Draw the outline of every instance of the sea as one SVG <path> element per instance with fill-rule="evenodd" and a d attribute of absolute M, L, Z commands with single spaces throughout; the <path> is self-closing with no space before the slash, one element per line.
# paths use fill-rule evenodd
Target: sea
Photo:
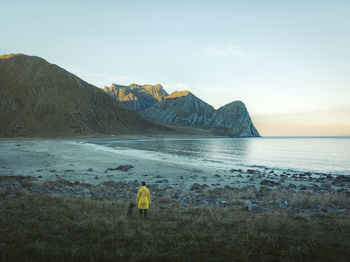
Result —
<path fill-rule="evenodd" d="M 350 175 L 350 137 L 270 137 L 248 138 L 225 138 L 221 137 L 209 138 L 156 138 L 151 137 L 142 139 L 107 139 L 89 140 L 84 143 L 93 145 L 99 149 L 152 160 L 160 160 L 165 162 L 182 163 L 212 167 L 220 169 L 269 169 L 284 172 L 306 172 L 341 175 Z"/>

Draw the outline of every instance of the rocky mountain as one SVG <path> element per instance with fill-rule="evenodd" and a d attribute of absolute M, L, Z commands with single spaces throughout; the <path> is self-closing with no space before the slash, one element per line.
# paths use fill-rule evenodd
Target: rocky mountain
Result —
<path fill-rule="evenodd" d="M 113 96 L 114 98 L 135 111 L 138 112 L 148 108 L 162 100 L 168 95 L 167 93 L 160 84 L 154 85 L 142 85 L 132 84 L 128 86 L 113 84 L 109 87 L 104 87 L 104 91 L 109 94 Z"/>
<path fill-rule="evenodd" d="M 244 104 L 240 101 L 236 101 L 228 104 L 216 110 L 211 106 L 200 99 L 188 91 L 184 91 L 180 92 L 176 91 L 163 100 L 140 112 L 145 117 L 158 122 L 179 124 L 210 129 L 221 135 L 227 135 L 237 137 L 252 137 L 259 136 L 259 134 L 252 122 L 248 112 Z"/>
<path fill-rule="evenodd" d="M 249 137 L 258 137 L 260 136 L 257 130 L 254 126 L 247 110 L 243 102 L 239 101 L 235 101 L 221 107 L 215 111 L 215 113 L 210 124 L 210 126 L 217 130 L 218 132 L 232 136 Z"/>
<path fill-rule="evenodd" d="M 149 108 L 140 112 L 144 117 L 151 119 L 158 122 L 173 123 L 188 125 L 192 126 L 209 128 L 212 120 L 213 115 L 215 112 L 214 108 L 197 97 L 188 91 L 175 91 L 163 100 Z"/>
<path fill-rule="evenodd" d="M 20 54 L 0 55 L 0 136 L 34 135 L 47 136 L 81 134 L 96 134 L 100 133 L 111 134 L 161 132 L 167 132 L 169 128 L 149 121 L 117 101 L 100 89 L 86 82 L 56 65 L 50 63 L 39 57 Z"/>

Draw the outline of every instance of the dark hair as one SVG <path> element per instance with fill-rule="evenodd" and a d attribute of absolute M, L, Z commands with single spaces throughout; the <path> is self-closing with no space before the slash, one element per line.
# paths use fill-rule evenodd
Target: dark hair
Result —
<path fill-rule="evenodd" d="M 144 186 L 146 186 L 146 182 L 144 181 L 142 181 L 141 185 Z"/>

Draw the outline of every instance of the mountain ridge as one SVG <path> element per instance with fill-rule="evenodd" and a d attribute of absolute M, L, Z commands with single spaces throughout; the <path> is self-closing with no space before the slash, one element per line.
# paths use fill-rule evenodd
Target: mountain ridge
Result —
<path fill-rule="evenodd" d="M 86 82 L 68 71 L 37 56 L 30 56 L 21 54 L 0 55 L 0 136 L 52 136 L 108 134 L 122 134 L 155 132 L 159 130 L 167 132 L 169 128 L 145 119 L 129 108 L 124 106 L 102 90 Z"/>
<path fill-rule="evenodd" d="M 158 123 L 178 124 L 201 128 L 210 129 L 221 135 L 225 135 L 241 137 L 259 137 L 260 135 L 254 126 L 247 110 L 243 102 L 241 101 L 234 101 L 221 107 L 216 110 L 210 105 L 197 97 L 187 89 L 183 91 L 175 91 L 164 97 L 160 101 L 151 103 L 137 111 L 143 116 Z M 140 95 L 138 98 L 143 99 Z M 142 103 L 142 101 L 138 101 L 138 103 Z M 129 106 L 126 102 L 125 105 Z"/>
<path fill-rule="evenodd" d="M 137 112 L 141 111 L 153 105 L 158 102 L 163 100 L 168 94 L 163 88 L 160 84 L 152 85 L 143 85 L 143 86 L 135 84 L 130 84 L 129 86 L 119 85 L 113 83 L 110 87 L 105 86 L 103 90 L 125 105 L 130 108 Z"/>

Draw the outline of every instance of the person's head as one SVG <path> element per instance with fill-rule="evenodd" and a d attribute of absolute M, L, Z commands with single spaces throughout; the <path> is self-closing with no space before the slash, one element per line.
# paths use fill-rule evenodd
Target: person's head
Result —
<path fill-rule="evenodd" d="M 146 186 L 146 182 L 144 181 L 142 181 L 141 185 L 144 186 Z"/>

